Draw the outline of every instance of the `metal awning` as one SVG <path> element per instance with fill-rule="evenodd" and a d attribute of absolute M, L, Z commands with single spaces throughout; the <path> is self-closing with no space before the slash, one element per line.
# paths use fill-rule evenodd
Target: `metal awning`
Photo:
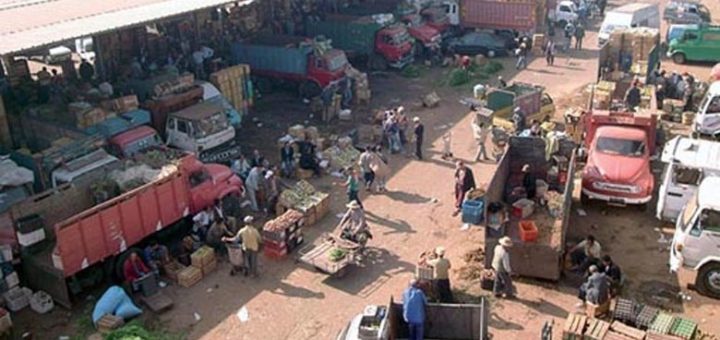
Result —
<path fill-rule="evenodd" d="M 190 13 L 198 10 L 216 7 L 236 2 L 240 4 L 250 4 L 253 0 L 232 1 L 228 0 L 0 0 L 0 55 L 12 54 L 62 42 L 81 37 L 95 35 L 111 31 L 153 22 L 161 19 Z"/>

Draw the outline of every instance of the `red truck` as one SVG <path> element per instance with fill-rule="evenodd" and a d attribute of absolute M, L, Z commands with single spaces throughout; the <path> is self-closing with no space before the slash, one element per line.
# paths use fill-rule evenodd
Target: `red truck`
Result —
<path fill-rule="evenodd" d="M 417 55 L 421 52 L 430 52 L 439 49 L 442 41 L 442 37 L 440 31 L 424 22 L 419 14 L 409 14 L 407 15 L 401 16 L 400 21 L 406 25 L 409 35 L 415 39 L 416 43 L 415 47 Z"/>
<path fill-rule="evenodd" d="M 650 157 L 655 150 L 657 115 L 650 113 L 619 112 L 604 110 L 594 110 L 584 114 L 585 120 L 584 124 L 585 132 L 584 146 L 587 151 L 587 161 L 582 173 L 582 182 L 581 203 L 587 203 L 591 200 L 601 200 L 611 204 L 626 205 L 631 204 L 643 207 L 651 200 L 654 187 L 654 177 L 651 171 Z"/>
<path fill-rule="evenodd" d="M 9 212 L 11 219 L 15 221 L 29 214 L 38 214 L 46 223 L 46 234 L 52 234 L 53 244 L 40 252 L 23 258 L 25 277 L 30 287 L 46 291 L 51 294 L 57 303 L 69 307 L 72 303 L 71 290 L 78 293 L 80 285 L 91 277 L 115 276 L 126 256 L 126 250 L 156 232 L 168 229 L 182 219 L 212 205 L 215 199 L 220 199 L 225 203 L 236 204 L 244 189 L 241 179 L 234 175 L 228 167 L 217 164 L 204 164 L 191 155 L 183 154 L 172 163 L 178 164 L 175 172 L 98 204 L 89 190 L 93 182 L 83 181 L 32 197 L 20 204 Z M 97 283 L 97 278 L 89 285 Z"/>
<path fill-rule="evenodd" d="M 455 26 L 460 26 L 466 29 L 470 28 L 509 29 L 527 33 L 535 31 L 538 23 L 538 18 L 545 18 L 545 13 L 539 13 L 538 3 L 533 0 L 505 1 L 477 0 L 447 0 L 442 2 L 445 8 L 451 24 Z"/>
<path fill-rule="evenodd" d="M 447 38 L 453 35 L 453 30 L 450 18 L 447 11 L 447 8 L 443 6 L 431 6 L 421 10 L 420 14 L 425 23 L 429 26 L 435 29 L 441 33 L 443 39 Z"/>

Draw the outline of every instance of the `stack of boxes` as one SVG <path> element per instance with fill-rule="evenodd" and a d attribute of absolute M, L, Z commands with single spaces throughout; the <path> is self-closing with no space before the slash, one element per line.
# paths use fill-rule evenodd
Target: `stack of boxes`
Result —
<path fill-rule="evenodd" d="M 189 89 L 195 86 L 195 79 L 193 73 L 185 73 L 173 79 L 167 81 L 161 82 L 154 86 L 153 91 L 153 95 L 157 98 L 172 94 L 176 94 L 185 92 Z"/>
<path fill-rule="evenodd" d="M 203 246 L 194 252 L 191 256 L 191 266 L 197 268 L 201 271 L 203 276 L 206 276 L 217 268 L 217 260 L 213 249 L 207 246 Z"/>
<path fill-rule="evenodd" d="M 250 66 L 245 64 L 240 64 L 215 72 L 210 75 L 210 82 L 214 84 L 220 91 L 223 95 L 240 114 L 242 116 L 248 113 L 249 108 L 253 105 L 253 98 L 250 77 Z"/>
<path fill-rule="evenodd" d="M 123 113 L 139 109 L 139 103 L 138 99 L 136 95 L 131 95 L 129 96 L 125 96 L 110 100 L 103 101 L 101 104 L 102 108 L 109 111 L 117 113 Z"/>
<path fill-rule="evenodd" d="M 610 34 L 609 43 L 609 62 L 615 70 L 629 71 L 637 75 L 643 76 L 647 74 L 648 60 L 651 51 L 659 45 L 660 39 L 660 35 L 658 29 L 645 28 L 616 29 Z"/>
<path fill-rule="evenodd" d="M 302 228 L 305 222 L 305 218 L 301 212 L 294 210 L 288 210 L 275 219 L 267 222 L 264 226 L 262 231 L 262 235 L 264 246 L 264 254 L 270 258 L 277 259 L 283 258 L 289 253 L 296 249 L 303 241 L 303 235 Z"/>
<path fill-rule="evenodd" d="M 86 102 L 73 102 L 68 105 L 68 110 L 75 123 L 75 127 L 83 129 L 101 122 L 111 117 L 114 117 L 114 114 L 107 111 L 102 108 L 94 107 L 90 104 Z"/>
<path fill-rule="evenodd" d="M 314 224 L 325 216 L 329 211 L 329 195 L 315 190 L 313 186 L 304 180 L 300 180 L 294 187 L 285 190 L 281 193 L 278 205 L 276 208 L 278 214 L 288 209 L 292 209 L 301 213 L 305 220 L 305 225 L 310 226 Z"/>

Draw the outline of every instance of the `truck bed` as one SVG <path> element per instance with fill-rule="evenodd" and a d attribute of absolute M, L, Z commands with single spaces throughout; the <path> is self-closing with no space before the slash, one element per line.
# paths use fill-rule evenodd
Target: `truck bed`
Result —
<path fill-rule="evenodd" d="M 461 16 L 460 21 L 463 26 L 469 28 L 475 28 L 512 29 L 524 32 L 534 32 L 536 28 L 537 24 L 536 20 L 539 15 L 536 14 L 540 7 L 536 1 L 532 0 L 510 1 L 464 0 L 460 4 L 461 10 Z"/>
<path fill-rule="evenodd" d="M 488 301 L 482 296 L 479 304 L 453 304 L 429 303 L 425 306 L 426 320 L 424 330 L 425 339 L 466 340 L 489 340 L 488 330 L 490 317 L 490 309 Z M 396 303 L 391 296 L 388 311 L 390 334 L 390 339 L 408 339 L 408 328 L 403 319 L 403 307 L 401 302 Z"/>

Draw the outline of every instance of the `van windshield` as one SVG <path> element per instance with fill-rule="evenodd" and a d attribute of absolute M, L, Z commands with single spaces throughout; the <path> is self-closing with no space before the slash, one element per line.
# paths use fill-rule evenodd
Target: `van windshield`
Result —
<path fill-rule="evenodd" d="M 706 106 L 707 106 L 706 110 L 705 111 L 706 114 L 711 114 L 720 113 L 720 96 L 714 96 L 709 93 L 708 93 L 703 100 L 700 106 L 701 109 Z"/>
<path fill-rule="evenodd" d="M 609 137 L 599 137 L 596 146 L 597 150 L 603 153 L 608 154 L 619 155 L 631 157 L 639 157 L 645 154 L 645 144 L 643 141 L 622 139 Z"/>
<path fill-rule="evenodd" d="M 229 127 L 229 123 L 224 109 L 215 113 L 210 116 L 198 121 L 194 122 L 195 129 L 194 130 L 196 138 L 203 138 L 220 132 L 225 130 Z"/>

